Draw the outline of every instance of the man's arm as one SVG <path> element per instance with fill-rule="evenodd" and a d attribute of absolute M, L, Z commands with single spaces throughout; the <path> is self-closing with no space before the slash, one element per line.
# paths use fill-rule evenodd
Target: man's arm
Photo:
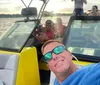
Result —
<path fill-rule="evenodd" d="M 84 3 L 87 4 L 87 0 L 83 0 Z"/>

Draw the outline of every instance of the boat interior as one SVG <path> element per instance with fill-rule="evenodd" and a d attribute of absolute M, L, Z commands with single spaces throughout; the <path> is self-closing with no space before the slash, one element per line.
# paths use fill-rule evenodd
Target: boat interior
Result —
<path fill-rule="evenodd" d="M 17 21 L 0 37 L 0 82 L 4 84 L 5 85 L 52 85 L 52 82 L 54 82 L 54 77 L 51 78 L 51 73 L 47 66 L 47 62 L 46 64 L 42 59 L 43 55 L 42 56 L 41 49 L 42 43 L 38 40 L 37 40 L 35 36 L 36 30 L 40 26 L 40 22 L 43 15 L 43 12 L 49 0 L 42 0 L 42 4 L 43 3 L 39 12 L 38 14 L 37 12 L 37 8 L 33 7 L 29 7 L 30 5 L 30 3 L 28 7 L 22 9 L 22 10 L 21 14 L 26 17 L 25 19 Z M 64 33 L 64 37 L 54 38 L 60 40 L 65 46 L 79 61 L 80 62 L 76 61 L 73 57 L 73 61 L 76 65 L 79 64 L 82 66 L 87 65 L 92 63 L 96 63 L 100 61 L 100 36 L 99 38 L 100 32 L 100 28 L 99 30 L 100 24 L 100 17 L 98 16 L 71 16 L 70 18 L 67 26 Z"/>

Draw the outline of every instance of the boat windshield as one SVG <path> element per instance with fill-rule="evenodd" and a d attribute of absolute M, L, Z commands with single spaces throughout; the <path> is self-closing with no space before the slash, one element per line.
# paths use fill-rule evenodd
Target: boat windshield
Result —
<path fill-rule="evenodd" d="M 100 57 L 100 20 L 73 20 L 70 25 L 68 29 L 69 29 L 69 35 L 67 36 L 68 38 L 66 43 L 65 44 L 68 50 L 75 54 L 79 54 L 86 55 L 94 57 Z"/>
<path fill-rule="evenodd" d="M 1 36 L 0 43 L 0 48 L 3 49 L 7 49 L 11 50 L 20 51 L 23 46 L 30 35 L 32 31 L 32 29 L 33 31 L 36 25 L 36 23 L 34 21 L 30 22 L 32 21 L 28 22 L 15 22 L 15 23 L 10 29 L 6 31 L 4 35 Z"/>

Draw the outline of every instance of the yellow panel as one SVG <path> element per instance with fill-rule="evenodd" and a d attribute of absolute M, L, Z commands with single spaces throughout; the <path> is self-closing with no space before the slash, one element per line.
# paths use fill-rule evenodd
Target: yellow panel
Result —
<path fill-rule="evenodd" d="M 72 61 L 76 64 L 79 64 L 83 66 L 90 64 L 94 63 L 93 62 L 89 62 L 83 61 L 79 61 L 79 63 L 75 60 Z"/>
<path fill-rule="evenodd" d="M 40 85 L 40 81 L 39 72 L 38 64 L 37 55 L 35 47 L 33 48 L 28 48 L 23 50 L 20 55 L 20 59 L 19 63 L 18 72 L 16 85 Z"/>
<path fill-rule="evenodd" d="M 19 62 L 17 74 L 16 85 L 40 85 L 40 80 L 39 71 L 38 62 L 36 48 L 35 47 L 31 48 L 30 47 L 28 48 L 24 48 L 22 52 L 20 53 L 12 52 L 4 51 L 0 51 L 0 53 L 5 54 L 18 54 L 20 58 L 19 57 Z"/>
<path fill-rule="evenodd" d="M 49 70 L 47 65 L 48 64 L 43 61 L 39 61 L 39 69 L 44 70 Z"/>

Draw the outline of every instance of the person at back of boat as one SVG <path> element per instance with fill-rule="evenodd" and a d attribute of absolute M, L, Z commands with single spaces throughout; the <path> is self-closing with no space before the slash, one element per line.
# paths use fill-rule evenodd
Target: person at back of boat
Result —
<path fill-rule="evenodd" d="M 85 0 L 72 0 L 70 1 L 74 1 L 75 5 L 74 8 L 74 15 L 77 16 L 82 16 L 84 12 L 83 9 L 83 5 L 84 3 L 87 4 L 87 1 Z"/>
<path fill-rule="evenodd" d="M 54 25 L 52 21 L 51 20 L 47 20 L 45 23 L 45 25 L 46 26 L 42 27 L 42 31 L 36 35 L 36 38 L 43 43 L 44 42 L 50 39 L 54 39 L 55 36 L 54 31 Z"/>
<path fill-rule="evenodd" d="M 66 28 L 67 28 L 64 24 L 63 26 L 62 19 L 61 18 L 57 18 L 56 20 L 55 29 L 56 38 L 61 37 L 63 37 L 65 29 Z"/>
<path fill-rule="evenodd" d="M 95 5 L 91 7 L 93 8 L 92 9 L 91 12 L 87 15 L 92 16 L 100 16 L 100 11 L 99 13 L 98 7 L 99 6 Z"/>
<path fill-rule="evenodd" d="M 41 52 L 41 48 L 44 42 L 48 41 L 46 40 L 54 39 L 55 38 L 54 29 L 54 25 L 52 21 L 51 20 L 47 20 L 45 23 L 45 24 L 44 28 L 42 25 L 38 26 L 37 30 L 36 31 L 36 41 L 37 45 L 36 45 L 38 57 L 38 60 L 41 60 L 42 55 L 43 56 Z"/>

